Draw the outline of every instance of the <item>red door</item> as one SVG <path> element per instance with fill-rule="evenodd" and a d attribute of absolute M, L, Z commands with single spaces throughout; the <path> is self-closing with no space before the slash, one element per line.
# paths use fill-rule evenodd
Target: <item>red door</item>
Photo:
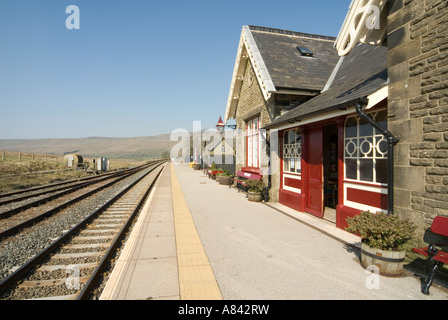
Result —
<path fill-rule="evenodd" d="M 308 138 L 309 140 L 307 153 L 308 175 L 308 198 L 306 211 L 319 217 L 323 217 L 323 132 L 322 128 L 313 128 L 308 131 Z"/>

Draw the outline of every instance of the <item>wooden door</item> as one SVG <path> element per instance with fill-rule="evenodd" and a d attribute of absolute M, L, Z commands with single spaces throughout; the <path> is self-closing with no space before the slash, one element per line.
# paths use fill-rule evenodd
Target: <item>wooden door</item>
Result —
<path fill-rule="evenodd" d="M 308 140 L 309 138 L 307 157 L 308 173 L 308 198 L 306 211 L 319 217 L 323 217 L 323 141 L 323 132 L 322 127 L 310 129 L 308 132 Z"/>

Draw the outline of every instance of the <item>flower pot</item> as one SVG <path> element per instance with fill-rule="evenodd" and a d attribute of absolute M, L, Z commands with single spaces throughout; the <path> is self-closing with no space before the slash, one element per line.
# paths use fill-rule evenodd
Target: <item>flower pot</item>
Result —
<path fill-rule="evenodd" d="M 224 185 L 230 185 L 231 183 L 231 177 L 229 176 L 218 176 L 218 180 L 219 184 Z"/>
<path fill-rule="evenodd" d="M 200 164 L 193 164 L 193 169 L 196 170 L 200 170 Z"/>
<path fill-rule="evenodd" d="M 262 199 L 262 194 L 258 192 L 256 192 L 248 191 L 248 200 L 251 201 L 256 202 L 260 202 Z"/>
<path fill-rule="evenodd" d="M 361 264 L 363 268 L 367 268 L 369 266 L 373 265 L 378 266 L 380 275 L 391 277 L 398 277 L 402 275 L 406 253 L 405 251 L 391 251 L 372 248 L 366 244 L 362 242 L 361 249 Z"/>

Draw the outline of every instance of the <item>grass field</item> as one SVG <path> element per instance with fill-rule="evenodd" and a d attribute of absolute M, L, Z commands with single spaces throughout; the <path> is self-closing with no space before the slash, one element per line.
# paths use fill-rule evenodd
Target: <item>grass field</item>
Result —
<path fill-rule="evenodd" d="M 81 169 L 69 169 L 63 161 L 63 157 L 54 158 L 48 161 L 35 159 L 45 159 L 45 157 L 35 155 L 33 161 L 31 157 L 22 157 L 20 163 L 17 157 L 11 156 L 6 156 L 4 160 L 0 162 L 0 193 L 4 193 L 36 186 L 43 185 L 90 176 L 95 173 Z M 144 163 L 130 160 L 121 160 L 111 159 L 110 170 L 126 169 Z"/>

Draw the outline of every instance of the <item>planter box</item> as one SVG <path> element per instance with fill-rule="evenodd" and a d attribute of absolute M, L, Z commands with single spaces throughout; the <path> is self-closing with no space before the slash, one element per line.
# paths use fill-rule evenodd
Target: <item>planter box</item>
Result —
<path fill-rule="evenodd" d="M 367 268 L 369 266 L 374 265 L 379 268 L 380 275 L 391 277 L 398 277 L 402 275 L 406 253 L 405 251 L 388 251 L 379 249 L 375 249 L 370 247 L 366 244 L 362 242 L 361 249 L 361 264 L 363 268 Z"/>
<path fill-rule="evenodd" d="M 231 177 L 229 176 L 217 176 L 217 181 L 218 179 L 219 184 L 224 185 L 230 185 L 231 183 Z"/>
<path fill-rule="evenodd" d="M 251 201 L 256 202 L 260 202 L 262 199 L 262 194 L 257 192 L 253 192 L 249 191 L 248 194 L 248 200 Z"/>

